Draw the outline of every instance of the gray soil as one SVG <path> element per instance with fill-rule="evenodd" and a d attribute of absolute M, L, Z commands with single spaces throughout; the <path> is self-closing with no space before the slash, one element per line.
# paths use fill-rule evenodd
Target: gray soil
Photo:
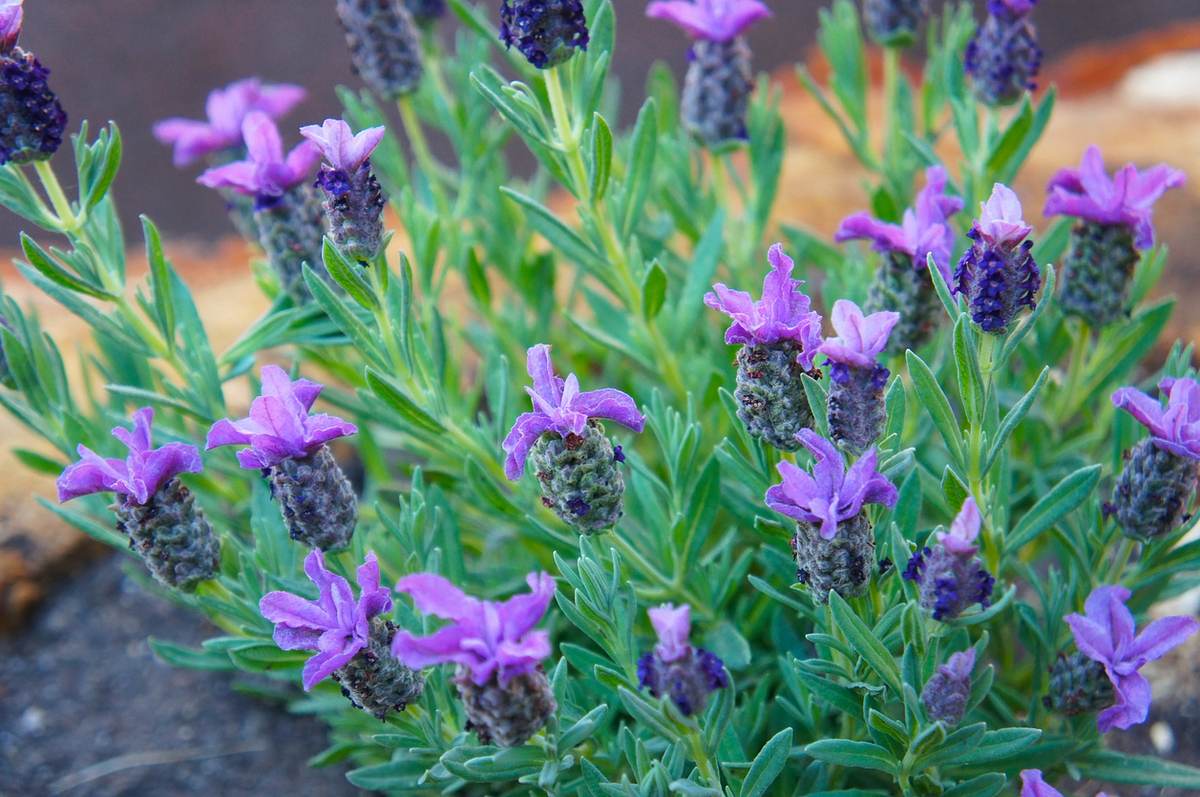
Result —
<path fill-rule="evenodd" d="M 145 640 L 150 635 L 193 646 L 215 631 L 192 613 L 147 594 L 122 573 L 128 559 L 114 555 L 60 587 L 24 632 L 14 638 L 0 638 L 0 795 L 66 794 L 93 797 L 185 794 L 242 795 L 334 795 L 355 793 L 339 768 L 309 769 L 305 761 L 326 747 L 324 726 L 312 719 L 288 715 L 282 708 L 234 691 L 231 674 L 174 669 L 154 658 Z"/>

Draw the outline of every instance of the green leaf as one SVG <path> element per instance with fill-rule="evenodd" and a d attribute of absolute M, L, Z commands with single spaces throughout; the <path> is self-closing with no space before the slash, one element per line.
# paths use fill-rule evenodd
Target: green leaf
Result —
<path fill-rule="evenodd" d="M 829 603 L 835 624 L 850 644 L 896 695 L 902 694 L 902 679 L 898 668 L 893 657 L 879 639 L 875 637 L 871 630 L 854 612 L 841 596 L 832 591 L 829 596 Z"/>
<path fill-rule="evenodd" d="M 1107 750 L 1096 750 L 1072 761 L 1083 777 L 1101 781 L 1128 784 L 1147 785 L 1193 791 L 1200 791 L 1200 769 L 1160 758 L 1128 754 Z"/>
<path fill-rule="evenodd" d="M 761 797 L 780 775 L 790 754 L 793 732 L 792 728 L 785 728 L 770 739 L 758 753 L 744 779 L 738 797 Z"/>
<path fill-rule="evenodd" d="M 962 753 L 952 764 L 957 767 L 977 766 L 1008 757 L 1036 743 L 1042 735 L 1041 729 L 1012 727 L 987 732 L 977 747 Z"/>
<path fill-rule="evenodd" d="M 664 739 L 673 740 L 683 735 L 684 730 L 675 726 L 662 710 L 660 705 L 651 702 L 641 695 L 622 686 L 618 688 L 618 693 L 625 708 L 635 720 Z"/>
<path fill-rule="evenodd" d="M 1034 384 L 1010 410 L 1005 416 L 1001 423 L 994 439 L 982 464 L 981 475 L 986 475 L 999 454 L 1003 449 L 1015 429 L 1028 413 L 1036 400 L 1049 375 L 1050 369 L 1048 365 L 1042 370 Z"/>
<path fill-rule="evenodd" d="M 190 648 L 149 636 L 147 643 L 155 655 L 164 662 L 173 666 L 187 669 L 217 671 L 228 671 L 237 669 L 225 652 Z"/>
<path fill-rule="evenodd" d="M 981 425 L 984 413 L 985 388 L 975 345 L 975 336 L 972 331 L 966 313 L 958 316 L 953 332 L 953 349 L 960 391 L 971 425 Z"/>
<path fill-rule="evenodd" d="M 965 471 L 965 459 L 961 429 L 947 397 L 930 368 L 917 354 L 910 350 L 905 353 L 908 367 L 917 399 L 929 412 L 934 424 L 945 442 L 953 460 L 960 470 Z"/>
<path fill-rule="evenodd" d="M 157 322 L 164 339 L 170 347 L 174 348 L 176 323 L 175 302 L 172 289 L 171 268 L 165 257 L 159 231 L 148 216 L 142 215 L 140 219 L 142 223 L 147 258 L 150 271 L 150 280 L 153 301 Z"/>
<path fill-rule="evenodd" d="M 534 199 L 507 187 L 502 187 L 500 191 L 526 210 L 529 223 L 562 255 L 588 269 L 595 269 L 604 264 L 604 258 L 595 250 L 577 233 L 566 225 L 546 207 Z"/>
<path fill-rule="evenodd" d="M 944 792 L 942 797 L 994 797 L 1001 792 L 1007 782 L 1006 776 L 1001 773 L 987 773 L 962 782 Z"/>
<path fill-rule="evenodd" d="M 898 773 L 898 766 L 894 758 L 885 748 L 869 742 L 834 739 L 824 739 L 809 744 L 803 749 L 807 755 L 817 760 L 836 765 L 864 769 L 878 770 L 894 775 Z"/>
<path fill-rule="evenodd" d="M 643 206 L 652 184 L 653 172 L 657 149 L 657 118 L 654 99 L 647 99 L 639 112 L 632 136 L 631 152 L 627 169 L 620 228 L 622 236 L 626 238 L 630 235 L 641 217 Z"/>
<path fill-rule="evenodd" d="M 370 311 L 380 309 L 379 299 L 361 273 L 364 266 L 349 261 L 329 238 L 324 236 L 322 248 L 322 259 L 326 269 L 335 282 L 340 286 L 360 305 Z"/>
<path fill-rule="evenodd" d="M 97 205 L 106 195 L 118 172 L 121 164 L 123 153 L 123 141 L 118 127 L 114 122 L 110 122 L 107 131 L 102 131 L 96 143 L 103 149 L 104 158 L 100 173 L 93 178 L 82 208 L 85 213 Z"/>
<path fill-rule="evenodd" d="M 444 434 L 444 428 L 440 423 L 417 405 L 393 379 L 369 367 L 365 370 L 367 383 L 373 393 L 391 407 L 408 423 L 414 427 L 433 434 Z"/>
<path fill-rule="evenodd" d="M 1066 477 L 1033 505 L 1012 530 L 1005 541 L 1005 550 L 1010 553 L 1018 551 L 1083 503 L 1096 487 L 1101 474 L 1102 466 L 1098 464 L 1083 467 Z"/>
<path fill-rule="evenodd" d="M 653 320 L 660 312 L 665 302 L 667 287 L 667 275 L 657 260 L 650 263 L 646 271 L 642 286 L 642 312 L 647 321 Z"/>
<path fill-rule="evenodd" d="M 591 154 L 590 163 L 591 172 L 590 179 L 590 196 L 597 201 L 604 197 L 610 179 L 612 162 L 613 140 L 611 131 L 604 117 L 596 112 L 593 117 Z"/>
<path fill-rule="evenodd" d="M 601 726 L 605 721 L 608 711 L 608 704 L 600 704 L 594 708 L 578 720 L 569 728 L 561 733 L 558 740 L 558 750 L 568 750 L 582 743 L 592 736 Z"/>
<path fill-rule="evenodd" d="M 56 262 L 40 245 L 29 236 L 22 232 L 20 236 L 21 247 L 29 264 L 48 279 L 69 290 L 97 299 L 112 300 L 115 296 L 99 286 L 83 280 L 70 273 Z"/>

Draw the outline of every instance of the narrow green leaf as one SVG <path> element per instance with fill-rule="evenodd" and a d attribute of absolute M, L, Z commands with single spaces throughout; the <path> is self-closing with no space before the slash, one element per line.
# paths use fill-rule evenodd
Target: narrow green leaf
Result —
<path fill-rule="evenodd" d="M 785 728 L 770 739 L 763 747 L 755 758 L 743 781 L 738 797 L 761 797 L 780 775 L 790 754 L 793 732 L 792 728 Z"/>
<path fill-rule="evenodd" d="M 930 414 L 934 424 L 945 442 L 954 462 L 960 469 L 965 471 L 965 459 L 961 429 L 947 397 L 930 368 L 918 355 L 910 350 L 905 353 L 909 371 L 918 400 Z"/>
<path fill-rule="evenodd" d="M 371 311 L 378 310 L 380 304 L 367 280 L 363 278 L 361 270 L 368 266 L 350 262 L 335 245 L 329 237 L 324 236 L 322 248 L 322 259 L 326 269 L 335 282 L 345 290 L 347 294 L 361 306 Z"/>
<path fill-rule="evenodd" d="M 1094 780 L 1118 783 L 1155 786 L 1200 792 L 1200 769 L 1160 758 L 1127 754 L 1109 750 L 1096 750 L 1072 761 L 1083 776 Z"/>
<path fill-rule="evenodd" d="M 986 475 L 999 454 L 1006 444 L 1015 429 L 1030 411 L 1048 377 L 1050 369 L 1048 365 L 1042 370 L 1034 384 L 1006 414 L 1000 425 L 995 437 L 982 464 L 981 474 Z"/>
<path fill-rule="evenodd" d="M 1022 517 L 1005 540 L 1006 551 L 1010 553 L 1018 551 L 1083 503 L 1095 488 L 1100 478 L 1102 467 L 1098 464 L 1083 467 L 1063 479 L 1045 495 Z"/>
<path fill-rule="evenodd" d="M 642 287 L 642 312 L 647 321 L 653 320 L 659 313 L 664 305 L 667 291 L 667 275 L 657 260 L 649 264 L 644 277 Z"/>
<path fill-rule="evenodd" d="M 834 621 L 841 632 L 852 646 L 864 660 L 897 695 L 901 694 L 902 684 L 901 675 L 893 657 L 880 640 L 875 637 L 871 630 L 836 592 L 830 592 L 829 599 Z"/>
<path fill-rule="evenodd" d="M 591 172 L 590 179 L 590 194 L 593 200 L 601 200 L 604 196 L 610 179 L 612 162 L 613 139 L 611 131 L 604 117 L 596 112 L 593 117 L 591 154 L 590 163 Z"/>
<path fill-rule="evenodd" d="M 841 766 L 882 771 L 894 775 L 898 772 L 896 760 L 885 748 L 869 742 L 834 739 L 825 739 L 808 744 L 803 750 L 807 755 L 817 760 Z"/>

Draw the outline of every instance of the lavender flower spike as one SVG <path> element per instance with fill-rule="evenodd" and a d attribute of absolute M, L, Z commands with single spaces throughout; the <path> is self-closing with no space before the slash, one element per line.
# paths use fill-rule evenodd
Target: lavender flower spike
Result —
<path fill-rule="evenodd" d="M 1062 793 L 1045 782 L 1041 770 L 1027 769 L 1020 772 L 1022 786 L 1018 797 L 1063 797 Z M 1107 797 L 1105 792 L 1099 792 L 1095 797 Z"/>
<path fill-rule="evenodd" d="M 813 453 L 815 461 L 811 475 L 789 462 L 779 462 L 778 469 L 783 481 L 766 492 L 766 504 L 772 509 L 797 520 L 797 528 L 792 544 L 797 566 L 797 579 L 809 586 L 818 602 L 825 603 L 831 590 L 844 597 L 860 596 L 866 589 L 875 566 L 873 529 L 862 508 L 867 502 L 893 506 L 897 499 L 897 491 L 890 481 L 876 470 L 876 451 L 871 449 L 847 471 L 841 455 L 831 443 L 807 428 L 799 433 L 800 441 Z"/>
<path fill-rule="evenodd" d="M 293 382 L 282 368 L 269 365 L 262 370 L 262 394 L 253 400 L 249 417 L 241 420 L 222 419 L 213 426 L 208 434 L 207 449 L 230 445 L 247 445 L 236 456 L 243 469 L 261 469 L 270 478 L 274 497 L 280 501 L 281 511 L 293 538 L 326 550 L 345 546 L 353 533 L 357 518 L 356 498 L 353 489 L 326 444 L 330 440 L 358 432 L 353 424 L 326 414 L 309 415 L 309 411 L 322 389 L 322 385 L 302 379 Z"/>
<path fill-rule="evenodd" d="M 1137 444 L 1130 454 L 1113 494 L 1116 518 L 1127 536 L 1144 541 L 1160 538 L 1177 528 L 1183 521 L 1191 498 L 1200 483 L 1200 385 L 1194 379 L 1164 379 L 1158 387 L 1169 397 L 1167 407 L 1163 408 L 1159 401 L 1132 387 L 1119 388 L 1111 397 L 1115 406 L 1128 412 L 1150 431 L 1151 436 Z"/>
<path fill-rule="evenodd" d="M 1124 166 L 1111 179 L 1106 172 L 1102 155 L 1097 147 L 1091 145 L 1086 151 L 1079 169 L 1063 169 L 1049 182 L 1045 216 L 1063 215 L 1077 217 L 1063 271 L 1063 286 L 1059 301 L 1065 312 L 1080 317 L 1097 329 L 1111 323 L 1126 314 L 1130 286 L 1140 251 L 1154 244 L 1153 204 L 1168 190 L 1182 186 L 1185 181 L 1184 173 L 1161 164 L 1143 172 L 1131 164 Z"/>
<path fill-rule="evenodd" d="M 929 0 L 863 0 L 863 16 L 866 29 L 872 40 L 881 45 L 889 47 L 903 47 L 913 43 L 922 24 L 929 16 Z"/>
<path fill-rule="evenodd" d="M 737 355 L 737 381 L 735 396 L 738 402 L 738 416 L 750 433 L 778 449 L 790 451 L 798 449 L 797 432 L 812 425 L 812 415 L 802 381 L 804 373 L 813 371 L 815 357 L 821 342 L 821 316 L 811 310 L 811 300 L 801 289 L 803 281 L 792 278 L 795 262 L 785 254 L 780 243 L 769 249 L 768 260 L 771 268 L 764 279 L 761 298 L 756 302 L 749 293 L 731 289 L 719 282 L 704 297 L 704 303 L 734 319 L 724 335 L 726 344 L 743 344 Z"/>
<path fill-rule="evenodd" d="M 1005 185 L 996 182 L 990 198 L 982 204 L 981 214 L 968 234 L 973 242 L 960 261 L 954 276 L 953 291 L 967 297 L 972 320 L 986 333 L 997 335 L 1005 334 L 1020 309 L 1034 307 L 1042 276 L 1031 254 L 1033 242 L 1025 239 L 1032 229 L 1022 218 L 1022 208 L 1017 195 Z"/>
<path fill-rule="evenodd" d="M 854 453 L 861 453 L 881 435 L 886 416 L 883 391 L 889 376 L 889 369 L 877 364 L 876 359 L 886 348 L 892 330 L 900 320 L 899 313 L 884 311 L 865 316 L 855 303 L 840 299 L 833 304 L 832 321 L 838 337 L 825 339 L 818 350 L 827 356 L 831 380 L 827 398 L 827 414 L 831 438 L 845 449 Z"/>
<path fill-rule="evenodd" d="M 378 255 L 382 242 L 383 229 L 382 214 L 385 202 L 381 188 L 371 169 L 369 158 L 385 134 L 385 127 L 372 127 L 355 134 L 347 123 L 339 119 L 327 119 L 321 126 L 311 125 L 300 128 L 301 134 L 320 149 L 327 164 L 319 172 L 316 183 L 326 193 L 324 206 L 334 243 L 349 256 L 360 261 L 370 262 Z"/>
<path fill-rule="evenodd" d="M 964 70 L 972 76 L 975 94 L 981 102 L 994 107 L 1018 102 L 1025 93 L 1036 88 L 1036 79 L 1041 67 L 1043 53 L 1038 43 L 1036 28 L 1030 18 L 1037 0 L 988 0 L 988 18 L 968 43 L 964 56 Z"/>
<path fill-rule="evenodd" d="M 703 711 L 709 695 L 715 690 L 729 686 L 729 678 L 719 657 L 702 648 L 694 648 L 690 643 L 690 608 L 687 604 L 676 607 L 669 603 L 646 611 L 659 639 L 652 652 L 645 653 L 638 661 L 639 684 L 656 697 L 668 696 L 683 715 L 692 716 Z"/>
<path fill-rule="evenodd" d="M 418 673 L 400 663 L 391 654 L 390 645 L 396 633 L 395 626 L 382 616 L 393 608 L 389 590 L 380 586 L 380 568 L 374 553 L 368 552 L 364 563 L 356 569 L 360 595 L 356 602 L 347 580 L 327 570 L 322 552 L 313 549 L 304 560 L 304 571 L 319 590 L 318 600 L 311 601 L 286 591 L 275 591 L 263 596 L 258 607 L 263 617 L 275 624 L 274 640 L 282 650 L 317 650 L 305 664 L 302 673 L 303 688 L 308 691 L 324 678 L 331 677 L 341 685 L 350 702 L 382 719 L 390 709 L 400 711 L 420 696 L 424 681 Z"/>
<path fill-rule="evenodd" d="M 160 121 L 154 125 L 153 132 L 157 140 L 174 148 L 174 165 L 183 167 L 204 157 L 218 154 L 225 150 L 237 151 L 242 146 L 242 125 L 248 113 L 259 111 L 276 120 L 283 117 L 306 98 L 306 91 L 302 87 L 289 84 L 266 84 L 255 78 L 248 78 L 233 83 L 208 95 L 205 121 L 174 117 Z"/>
<path fill-rule="evenodd" d="M 977 555 L 978 549 L 976 542 L 982 527 L 982 517 L 974 498 L 969 496 L 964 502 L 948 532 L 937 532 L 937 545 L 919 550 L 911 557 L 903 574 L 903 578 L 917 583 L 921 605 L 938 621 L 952 620 L 976 603 L 985 608 L 990 605 L 995 580 Z"/>
<path fill-rule="evenodd" d="M 532 400 L 534 411 L 520 414 L 502 445 L 506 453 L 505 472 L 509 480 L 519 480 L 524 471 L 526 459 L 531 457 L 542 491 L 544 504 L 566 522 L 584 533 L 592 533 L 609 528 L 621 517 L 624 483 L 619 466 L 623 458 L 605 435 L 604 428 L 596 419 L 610 419 L 638 433 L 644 428 L 644 419 L 631 396 L 612 388 L 580 392 L 577 376 L 570 374 L 564 380 L 555 375 L 548 345 L 538 344 L 527 350 L 527 370 L 534 384 L 526 389 Z"/>
<path fill-rule="evenodd" d="M 942 722 L 949 727 L 957 726 L 964 716 L 971 689 L 971 678 L 976 659 L 975 650 L 971 649 L 951 655 L 945 664 L 940 665 L 927 682 L 922 690 L 920 698 L 930 720 Z"/>
<path fill-rule="evenodd" d="M 385 100 L 396 101 L 414 92 L 419 88 L 424 69 L 419 32 L 408 0 L 336 0 L 335 8 L 344 31 L 354 71 L 373 92 Z"/>
<path fill-rule="evenodd" d="M 549 69 L 566 62 L 579 50 L 586 50 L 590 40 L 584 8 L 581 0 L 501 0 L 499 38 L 510 49 L 515 46 L 532 66 L 538 69 Z"/>
<path fill-rule="evenodd" d="M 920 345 L 930 336 L 941 313 L 941 305 L 927 270 L 927 260 L 930 254 L 947 282 L 951 282 L 950 257 L 954 233 L 948 223 L 948 219 L 963 208 L 963 200 L 945 193 L 948 177 L 944 168 L 937 166 L 926 170 L 924 187 L 918 195 L 914 206 L 906 210 L 900 225 L 883 222 L 865 213 L 858 213 L 844 219 L 834 236 L 837 242 L 859 239 L 871 240 L 885 258 L 877 272 L 864 309 L 869 313 L 885 310 L 900 312 L 901 319 L 890 339 L 888 354 L 897 354 Z"/>
<path fill-rule="evenodd" d="M 82 460 L 69 466 L 59 477 L 57 487 L 60 502 L 99 492 L 115 492 L 119 498 L 112 508 L 117 516 L 117 529 L 129 537 L 131 548 L 137 552 L 156 579 L 169 587 L 190 591 L 200 582 L 213 576 L 218 566 L 219 543 L 202 511 L 195 507 L 191 492 L 176 478 L 179 474 L 200 472 L 204 468 L 196 446 L 176 442 L 152 448 L 153 408 L 142 408 L 133 414 L 133 430 L 117 427 L 112 432 L 130 451 L 125 459 L 104 459 L 83 445 L 77 447 Z"/>
<path fill-rule="evenodd" d="M 49 159 L 63 143 L 67 117 L 56 95 L 46 82 L 51 71 L 42 65 L 35 55 L 17 46 L 23 23 L 23 0 L 0 0 L 0 165 L 11 163 L 21 164 Z"/>
<path fill-rule="evenodd" d="M 418 573 L 401 578 L 395 589 L 412 597 L 417 610 L 452 622 L 426 638 L 416 637 L 406 631 L 397 631 L 391 648 L 395 656 L 410 667 L 421 668 L 443 663 L 455 663 L 458 667 L 455 681 L 471 727 L 483 742 L 510 748 L 524 743 L 545 724 L 558 707 L 540 662 L 552 652 L 547 632 L 534 629 L 544 615 L 556 590 L 554 580 L 546 573 L 530 573 L 527 579 L 531 592 L 500 603 L 471 598 L 446 579 L 431 573 Z"/>
<path fill-rule="evenodd" d="M 1154 621 L 1135 636 L 1135 623 L 1133 615 L 1125 605 L 1131 593 L 1122 586 L 1101 586 L 1092 591 L 1085 603 L 1085 615 L 1072 614 L 1063 619 L 1071 627 L 1079 652 L 1102 665 L 1115 690 L 1116 703 L 1098 714 L 1097 722 L 1100 732 L 1105 733 L 1114 728 L 1125 729 L 1146 721 L 1151 701 L 1151 685 L 1138 671 L 1144 664 L 1160 658 L 1200 629 L 1200 624 L 1194 618 L 1182 616 L 1167 617 Z"/>
<path fill-rule="evenodd" d="M 772 15 L 769 8 L 758 0 L 658 0 L 647 7 L 647 16 L 672 22 L 694 39 L 689 56 L 689 66 L 682 95 L 681 110 L 684 127 L 702 143 L 712 146 L 727 141 L 747 138 L 746 114 L 754 86 L 750 49 L 742 34 L 752 23 Z"/>

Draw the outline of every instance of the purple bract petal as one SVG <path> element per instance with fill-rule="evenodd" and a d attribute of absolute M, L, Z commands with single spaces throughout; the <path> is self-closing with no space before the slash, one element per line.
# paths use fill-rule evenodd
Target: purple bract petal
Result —
<path fill-rule="evenodd" d="M 687 655 L 691 649 L 689 640 L 691 624 L 690 607 L 686 604 L 677 607 L 669 603 L 654 608 L 648 609 L 647 613 L 658 639 L 655 651 L 661 661 L 670 663 Z"/>
<path fill-rule="evenodd" d="M 995 245 L 1011 247 L 1022 241 L 1032 231 L 1032 227 L 1024 222 L 1022 215 L 1022 208 L 1018 197 L 1011 189 L 1000 183 L 995 183 L 991 197 L 982 204 L 981 214 L 978 221 L 978 228 L 984 239 Z"/>
<path fill-rule="evenodd" d="M 1123 387 L 1114 392 L 1111 400 L 1115 406 L 1128 412 L 1150 431 L 1152 440 L 1156 446 L 1179 456 L 1200 459 L 1200 384 L 1192 379 L 1185 378 L 1164 380 L 1158 387 L 1169 397 L 1165 409 L 1158 401 L 1133 387 Z"/>
<path fill-rule="evenodd" d="M 694 38 L 720 42 L 730 41 L 739 35 L 754 22 L 771 16 L 770 8 L 758 0 L 672 0 L 658 0 L 649 4 L 645 13 L 651 18 L 667 20 L 677 25 Z"/>
<path fill-rule="evenodd" d="M 839 336 L 825 339 L 818 350 L 832 361 L 859 368 L 869 368 L 874 366 L 878 355 L 885 349 L 891 332 L 900 319 L 899 313 L 889 311 L 877 312 L 866 317 L 856 303 L 839 298 L 834 304 L 831 321 Z"/>
<path fill-rule="evenodd" d="M 310 141 L 304 141 L 285 155 L 277 126 L 269 115 L 261 111 L 253 111 L 246 116 L 242 124 L 242 136 L 248 152 L 248 159 L 209 169 L 198 178 L 198 182 L 210 188 L 228 188 L 246 195 L 272 197 L 281 195 L 287 190 L 305 181 L 312 169 L 320 159 L 320 152 Z"/>
<path fill-rule="evenodd" d="M 206 449 L 229 445 L 249 445 L 251 449 L 238 452 L 239 463 L 246 469 L 268 468 L 288 458 L 302 458 L 310 455 L 330 440 L 357 433 L 356 425 L 335 417 L 323 414 L 310 415 L 309 410 L 323 386 L 304 379 L 292 381 L 284 370 L 269 364 L 262 371 L 262 394 L 253 400 L 248 418 L 237 420 L 221 419 L 209 430 Z"/>
<path fill-rule="evenodd" d="M 1020 772 L 1022 785 L 1019 797 L 1064 797 L 1059 791 L 1045 782 L 1041 770 L 1027 769 Z"/>
<path fill-rule="evenodd" d="M 21 32 L 23 21 L 23 0 L 0 0 L 0 52 L 6 52 L 12 49 L 16 44 Z"/>
<path fill-rule="evenodd" d="M 974 556 L 978 549 L 975 543 L 979 535 L 982 524 L 982 518 L 977 504 L 973 496 L 969 496 L 964 502 L 958 514 L 954 520 L 948 532 L 939 532 L 936 537 L 946 550 L 957 555 L 967 557 Z"/>
<path fill-rule="evenodd" d="M 321 125 L 310 125 L 300 128 L 300 134 L 316 145 L 324 156 L 325 160 L 335 169 L 350 173 L 356 171 L 370 156 L 385 134 L 385 128 L 381 126 L 368 128 L 355 135 L 348 123 L 340 119 L 328 119 Z"/>
<path fill-rule="evenodd" d="M 974 648 L 970 648 L 965 651 L 959 652 L 951 655 L 945 664 L 939 667 L 946 675 L 959 679 L 969 679 L 975 666 L 976 656 Z"/>

